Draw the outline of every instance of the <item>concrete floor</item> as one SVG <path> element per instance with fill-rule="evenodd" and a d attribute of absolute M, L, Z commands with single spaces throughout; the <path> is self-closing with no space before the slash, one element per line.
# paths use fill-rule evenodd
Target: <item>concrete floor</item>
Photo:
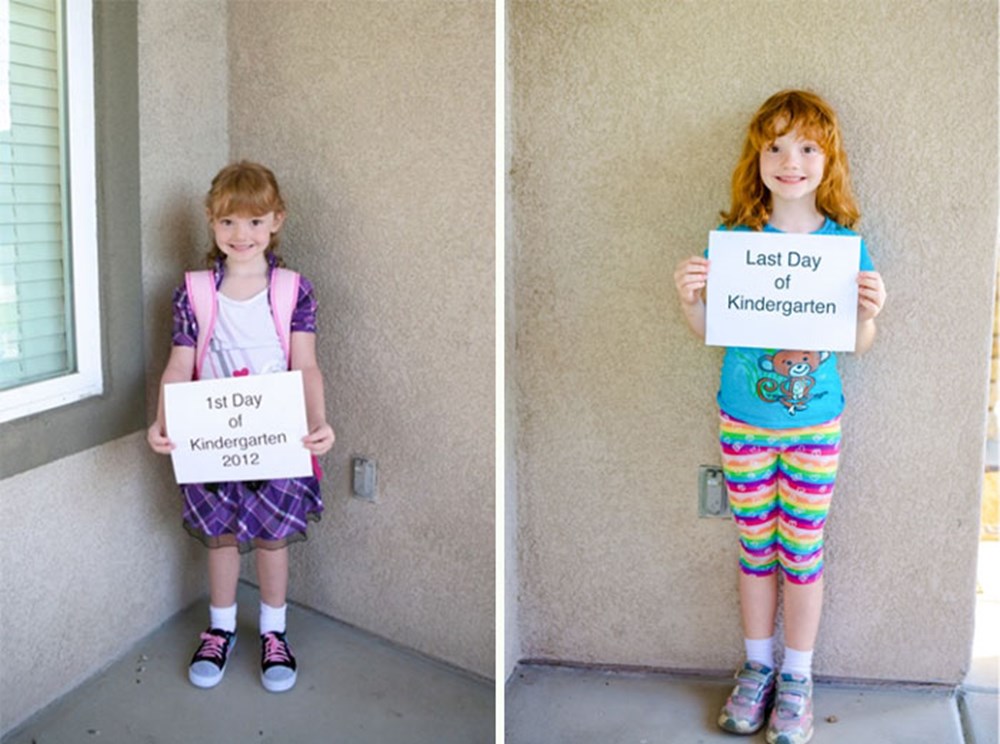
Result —
<path fill-rule="evenodd" d="M 494 684 L 398 647 L 313 612 L 289 606 L 289 639 L 301 666 L 297 686 L 287 693 L 270 694 L 260 686 L 256 612 L 259 601 L 255 588 L 240 585 L 238 642 L 222 683 L 207 692 L 194 687 L 187 681 L 187 664 L 208 618 L 204 602 L 182 613 L 128 651 L 123 658 L 3 738 L 3 744 L 227 744 L 231 742 L 265 744 L 482 744 L 495 741 Z"/>
<path fill-rule="evenodd" d="M 477 744 L 495 741 L 493 684 L 404 650 L 318 614 L 292 606 L 289 611 L 290 638 L 301 665 L 299 683 L 293 691 L 276 696 L 265 692 L 259 684 L 255 589 L 240 586 L 240 642 L 223 682 L 212 691 L 197 690 L 186 681 L 186 666 L 207 614 L 203 603 L 184 612 L 138 644 L 119 661 L 3 738 L 2 744 L 186 744 L 246 742 L 265 744 Z M 626 673 L 521 664 L 511 677 L 506 694 L 506 744 L 707 744 L 711 742 L 763 742 L 763 735 L 738 739 L 717 729 L 715 721 L 718 709 L 732 685 L 731 679 L 692 678 L 653 673 Z M 972 668 L 962 689 L 817 684 L 815 744 L 998 744 L 998 679 L 1000 667 L 1000 542 L 980 543 L 981 588 Z"/>
<path fill-rule="evenodd" d="M 505 700 L 506 744 L 655 744 L 764 743 L 764 732 L 751 737 L 737 737 L 717 729 L 716 715 L 734 683 L 731 678 L 712 679 L 653 673 L 625 673 L 540 665 L 520 665 L 510 677 Z M 980 542 L 978 599 L 972 667 L 961 689 L 817 684 L 814 700 L 815 726 L 814 744 L 998 744 L 998 683 L 1000 668 L 1000 542 Z"/>
<path fill-rule="evenodd" d="M 609 672 L 561 667 L 527 665 L 516 668 L 506 696 L 506 744 L 698 744 L 746 742 L 752 744 L 764 743 L 764 732 L 751 737 L 735 737 L 718 729 L 715 720 L 723 701 L 733 685 L 732 680 L 676 677 L 666 674 Z M 951 690 L 818 684 L 814 697 L 816 728 L 813 744 L 997 744 L 997 692 L 957 694 Z"/>

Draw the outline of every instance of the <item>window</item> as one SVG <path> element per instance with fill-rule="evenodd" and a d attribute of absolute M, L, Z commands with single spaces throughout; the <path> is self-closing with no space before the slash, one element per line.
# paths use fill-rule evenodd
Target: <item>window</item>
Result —
<path fill-rule="evenodd" d="M 0 0 L 0 423 L 102 393 L 102 383 L 97 251 L 92 18 L 90 0 Z"/>

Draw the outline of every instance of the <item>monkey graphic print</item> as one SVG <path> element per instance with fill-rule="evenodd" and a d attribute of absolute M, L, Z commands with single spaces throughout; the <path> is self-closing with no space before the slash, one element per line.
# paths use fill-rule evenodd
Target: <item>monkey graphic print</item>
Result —
<path fill-rule="evenodd" d="M 827 395 L 826 391 L 816 393 L 812 392 L 816 382 L 813 374 L 825 360 L 830 357 L 830 352 L 817 352 L 793 350 L 782 350 L 770 355 L 764 354 L 759 358 L 758 365 L 764 371 L 774 373 L 775 377 L 760 377 L 756 386 L 758 396 L 763 400 L 770 403 L 777 403 L 784 407 L 791 416 L 807 409 L 814 397 L 818 398 Z"/>
<path fill-rule="evenodd" d="M 843 397 L 835 353 L 827 351 L 728 347 L 724 356 L 718 401 L 723 412 L 740 421 L 767 428 L 795 428 L 823 423 L 839 416 L 843 408 Z"/>

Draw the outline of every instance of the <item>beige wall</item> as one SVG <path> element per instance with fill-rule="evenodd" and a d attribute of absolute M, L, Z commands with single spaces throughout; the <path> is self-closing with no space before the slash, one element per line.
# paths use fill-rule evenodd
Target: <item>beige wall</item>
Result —
<path fill-rule="evenodd" d="M 517 325 L 515 283 L 511 279 L 515 276 L 517 263 L 516 256 L 514 196 L 513 187 L 515 180 L 508 177 L 504 184 L 505 201 L 504 228 L 504 350 L 504 530 L 504 598 L 503 679 L 508 679 L 521 655 L 519 606 L 518 541 L 517 518 L 518 509 L 517 448 L 518 442 L 516 354 Z M 507 33 L 504 42 L 505 79 L 504 86 L 504 112 L 511 112 L 513 90 L 510 65 L 511 34 Z M 497 124 L 504 126 L 504 173 L 511 173 L 513 146 L 513 120 L 507 115 L 504 121 Z M 510 29 L 511 17 L 509 8 L 505 7 L 505 28 Z"/>
<path fill-rule="evenodd" d="M 488 677 L 494 676 L 494 437 L 493 36 L 493 5 L 481 1 L 339 2 L 237 2 L 231 4 L 229 126 L 233 158 L 256 158 L 274 167 L 290 209 L 282 249 L 287 261 L 314 281 L 320 303 L 319 362 L 326 376 L 328 413 L 339 437 L 323 487 L 328 511 L 305 545 L 293 551 L 291 597 L 326 613 Z M 351 497 L 350 458 L 356 454 L 378 459 L 380 488 L 375 504 Z"/>
<path fill-rule="evenodd" d="M 507 248 L 516 252 L 515 282 L 521 657 L 718 670 L 735 666 L 742 652 L 736 600 L 736 535 L 730 522 L 697 518 L 696 467 L 717 462 L 715 393 L 721 352 L 704 348 L 687 333 L 677 307 L 671 274 L 678 259 L 700 251 L 728 200 L 728 184 L 746 122 L 766 96 L 783 87 L 811 87 L 828 97 L 840 113 L 864 216 L 861 226 L 889 288 L 878 344 L 867 357 L 841 359 L 848 401 L 842 470 L 828 528 L 828 593 L 815 664 L 820 675 L 957 683 L 969 664 L 974 597 L 974 571 L 997 223 L 997 10 L 994 2 L 798 2 L 510 2 L 514 232 Z"/>

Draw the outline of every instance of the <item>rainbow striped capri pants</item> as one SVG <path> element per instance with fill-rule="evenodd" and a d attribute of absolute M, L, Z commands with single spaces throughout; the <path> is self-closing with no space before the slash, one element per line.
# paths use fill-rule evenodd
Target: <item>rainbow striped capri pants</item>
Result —
<path fill-rule="evenodd" d="M 720 428 L 722 462 L 731 510 L 740 533 L 740 566 L 743 573 L 758 576 L 772 575 L 780 566 L 788 582 L 808 585 L 823 574 L 823 531 L 834 489 L 840 448 L 841 430 L 840 417 L 816 426 L 787 429 L 761 429 L 722 414 Z"/>

